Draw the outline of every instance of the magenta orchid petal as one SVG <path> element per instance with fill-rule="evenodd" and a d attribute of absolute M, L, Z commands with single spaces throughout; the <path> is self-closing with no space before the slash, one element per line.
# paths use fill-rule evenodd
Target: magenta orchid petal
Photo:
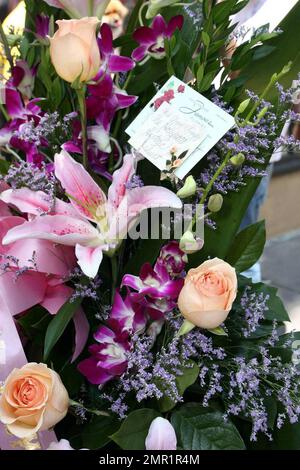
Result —
<path fill-rule="evenodd" d="M 9 244 L 24 239 L 30 239 L 34 238 L 47 240 L 69 246 L 74 246 L 79 243 L 88 244 L 98 243 L 97 242 L 100 233 L 89 223 L 77 218 L 58 215 L 51 216 L 45 215 L 25 223 L 10 230 L 3 239 L 3 244 Z"/>
<path fill-rule="evenodd" d="M 135 290 L 140 291 L 142 288 L 143 290 L 143 283 L 141 279 L 137 276 L 132 275 L 130 274 L 126 274 L 128 275 L 124 275 L 122 282 L 122 287 L 125 286 L 129 287 Z"/>
<path fill-rule="evenodd" d="M 146 323 L 145 315 L 143 314 L 139 305 L 134 305 L 132 302 L 129 294 L 124 301 L 118 291 L 117 291 L 115 295 L 114 301 L 111 313 L 109 319 L 108 324 L 113 330 L 119 334 L 127 334 L 139 331 L 145 327 Z"/>
<path fill-rule="evenodd" d="M 157 33 L 158 34 L 165 35 L 167 31 L 167 25 L 162 15 L 157 15 L 154 19 L 151 26 Z"/>
<path fill-rule="evenodd" d="M 152 29 L 149 27 L 143 26 L 139 28 L 133 33 L 133 36 L 134 40 L 143 45 L 150 45 L 155 42 L 156 42 L 157 36 L 158 34 Z"/>
<path fill-rule="evenodd" d="M 131 106 L 137 101 L 138 97 L 133 95 L 129 95 L 125 92 L 123 92 L 119 91 L 121 92 L 116 92 L 116 96 L 118 100 L 118 109 L 123 109 L 127 108 Z"/>
<path fill-rule="evenodd" d="M 96 385 L 104 384 L 114 377 L 108 373 L 99 365 L 99 361 L 93 357 L 92 357 L 79 362 L 78 369 L 81 374 L 85 376 L 90 383 Z"/>
<path fill-rule="evenodd" d="M 94 336 L 94 338 L 99 344 L 90 345 L 89 351 L 92 356 L 88 359 L 81 362 L 78 366 L 79 371 L 93 384 L 102 384 L 113 378 L 117 375 L 121 375 L 127 368 L 126 352 L 129 348 L 129 343 L 120 340 L 115 333 L 106 326 L 101 326 Z"/>
<path fill-rule="evenodd" d="M 113 53 L 113 36 L 112 31 L 109 25 L 105 23 L 101 25 L 100 31 L 101 39 L 98 39 L 99 47 L 103 55 L 108 55 Z"/>
<path fill-rule="evenodd" d="M 22 118 L 24 115 L 24 106 L 22 102 L 21 97 L 17 90 L 16 90 L 12 88 L 6 87 L 5 93 L 6 93 L 5 99 L 7 111 L 11 118 Z"/>
<path fill-rule="evenodd" d="M 182 15 L 177 15 L 170 19 L 170 20 L 167 26 L 166 35 L 170 38 L 174 33 L 176 29 L 181 30 L 183 26 L 184 18 Z"/>
<path fill-rule="evenodd" d="M 139 62 L 145 58 L 147 53 L 147 47 L 143 45 L 141 45 L 133 50 L 132 55 L 133 60 L 134 60 L 137 62 Z"/>
<path fill-rule="evenodd" d="M 78 210 L 79 214 L 93 221 L 97 220 L 97 208 L 106 202 L 106 196 L 100 188 L 81 164 L 76 162 L 67 152 L 63 151 L 61 153 L 55 155 L 55 174 L 61 183 L 72 205 Z"/>
<path fill-rule="evenodd" d="M 108 66 L 111 73 L 122 72 L 126 72 L 133 69 L 135 65 L 134 61 L 130 58 L 124 56 L 111 55 L 109 58 L 108 62 Z"/>
<path fill-rule="evenodd" d="M 96 277 L 101 263 L 103 258 L 103 248 L 102 246 L 94 248 L 94 247 L 83 246 L 77 243 L 75 250 L 76 255 L 78 262 L 78 264 L 81 268 L 84 274 L 89 277 L 92 278 Z"/>

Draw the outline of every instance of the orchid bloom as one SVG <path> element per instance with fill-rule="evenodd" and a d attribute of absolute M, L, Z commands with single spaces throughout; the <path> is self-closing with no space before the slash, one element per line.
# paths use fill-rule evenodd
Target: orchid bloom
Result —
<path fill-rule="evenodd" d="M 72 18 L 80 18 L 90 16 L 95 16 L 101 19 L 105 12 L 110 0 L 43 0 L 49 5 L 58 8 L 62 9 Z"/>
<path fill-rule="evenodd" d="M 152 268 L 151 264 L 145 263 L 142 267 L 139 276 L 128 274 L 123 277 L 122 286 L 125 286 L 135 291 L 130 293 L 132 301 L 144 306 L 144 307 L 151 318 L 155 320 L 162 318 L 164 313 L 169 312 L 176 307 L 177 299 L 184 283 L 184 279 L 175 279 L 171 278 L 167 268 L 162 264 L 156 262 L 155 269 Z"/>
<path fill-rule="evenodd" d="M 161 15 L 157 15 L 154 19 L 150 27 L 144 26 L 137 29 L 133 34 L 134 40 L 140 44 L 133 52 L 131 57 L 138 62 L 142 60 L 147 56 L 151 56 L 157 59 L 162 59 L 166 56 L 164 44 L 165 39 L 170 39 L 176 29 L 181 30 L 183 25 L 183 15 L 174 16 L 167 24 Z"/>
<path fill-rule="evenodd" d="M 90 357 L 79 363 L 78 370 L 87 378 L 90 383 L 99 385 L 104 384 L 115 377 L 123 374 L 127 368 L 127 358 L 126 354 L 130 349 L 130 344 L 128 340 L 124 339 L 106 326 L 101 326 L 95 334 L 94 338 L 99 344 L 94 344 L 89 347 Z"/>
<path fill-rule="evenodd" d="M 18 240 L 34 238 L 48 240 L 62 245 L 75 246 L 75 251 L 79 266 L 86 275 L 93 278 L 97 275 L 103 256 L 103 252 L 112 255 L 125 237 L 130 227 L 138 220 L 139 216 L 144 209 L 161 207 L 182 208 L 182 203 L 176 195 L 166 188 L 153 186 L 137 187 L 133 189 L 127 189 L 127 184 L 135 173 L 134 160 L 133 155 L 125 155 L 122 167 L 114 173 L 113 180 L 108 192 L 108 198 L 81 164 L 77 163 L 67 152 L 63 151 L 55 156 L 55 175 L 60 182 L 70 200 L 73 211 L 68 215 L 55 214 L 39 215 L 37 209 L 41 203 L 41 195 L 28 189 L 24 195 L 24 189 L 4 191 L 1 195 L 0 199 L 21 209 L 25 203 L 28 207 L 27 213 L 31 207 L 38 216 L 32 220 L 10 230 L 4 238 L 3 243 L 8 244 Z"/>
<path fill-rule="evenodd" d="M 101 326 L 96 333 L 94 337 L 98 344 L 94 344 L 89 347 L 90 357 L 79 363 L 78 368 L 81 373 L 93 384 L 103 384 L 117 376 L 123 374 L 127 368 L 127 354 L 130 350 L 131 346 L 129 339 L 130 335 L 137 334 L 146 327 L 147 319 L 141 307 L 133 303 L 128 294 L 124 301 L 118 291 L 116 293 L 110 316 L 106 326 Z"/>

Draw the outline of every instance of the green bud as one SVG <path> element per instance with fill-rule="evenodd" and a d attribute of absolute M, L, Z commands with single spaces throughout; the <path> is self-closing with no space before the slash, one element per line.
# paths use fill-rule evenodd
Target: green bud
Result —
<path fill-rule="evenodd" d="M 177 196 L 182 199 L 184 199 L 193 196 L 196 192 L 197 186 L 193 176 L 191 175 L 186 178 L 186 180 L 184 186 L 177 192 Z"/>
<path fill-rule="evenodd" d="M 261 110 L 257 116 L 257 118 L 256 122 L 258 123 L 264 116 L 267 112 L 269 108 L 267 106 L 265 107 Z"/>
<path fill-rule="evenodd" d="M 244 163 L 245 159 L 245 156 L 241 153 L 240 153 L 236 155 L 232 157 L 231 156 L 230 163 L 235 166 L 240 166 Z"/>
<path fill-rule="evenodd" d="M 213 194 L 209 199 L 208 204 L 208 208 L 210 212 L 218 212 L 221 210 L 223 203 L 223 196 L 220 194 Z"/>
<path fill-rule="evenodd" d="M 197 252 L 202 248 L 204 243 L 203 240 L 198 239 L 198 240 L 195 239 L 193 233 L 190 231 L 186 231 L 188 232 L 185 232 L 181 239 L 179 244 L 180 248 L 184 253 L 188 254 L 192 254 Z"/>
<path fill-rule="evenodd" d="M 240 104 L 237 110 L 236 115 L 242 114 L 247 108 L 250 102 L 250 98 L 247 99 L 240 103 Z"/>

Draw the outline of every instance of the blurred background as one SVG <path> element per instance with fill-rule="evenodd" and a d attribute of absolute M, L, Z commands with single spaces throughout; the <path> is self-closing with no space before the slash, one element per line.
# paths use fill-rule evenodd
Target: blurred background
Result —
<path fill-rule="evenodd" d="M 265 218 L 267 229 L 267 244 L 261 261 L 250 274 L 254 276 L 258 282 L 261 279 L 279 288 L 280 293 L 285 303 L 293 321 L 293 328 L 300 330 L 300 155 L 295 153 L 289 148 L 273 156 L 268 178 L 264 180 L 252 202 L 245 220 L 245 225 Z M 295 0 L 250 0 L 249 4 L 237 15 L 233 19 L 240 29 L 244 29 L 243 40 L 255 29 L 269 22 L 271 30 L 275 29 L 299 1 Z M 105 19 L 114 29 L 114 37 L 121 33 L 127 12 L 135 5 L 135 0 L 120 1 L 113 0 L 108 8 Z M 2 22 L 10 12 L 10 18 L 4 23 L 16 25 L 20 14 L 20 6 L 18 0 L 0 0 L 0 14 Z M 300 122 L 287 125 L 286 131 L 300 139 Z M 300 112 L 300 104 L 295 106 L 295 111 Z M 300 16 L 296 22 L 300 27 Z M 299 14 L 300 8 L 296 8 L 297 14 Z"/>

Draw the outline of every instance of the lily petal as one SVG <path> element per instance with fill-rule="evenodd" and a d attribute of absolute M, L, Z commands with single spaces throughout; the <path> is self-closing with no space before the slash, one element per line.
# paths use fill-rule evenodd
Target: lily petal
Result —
<path fill-rule="evenodd" d="M 121 202 L 125 195 L 126 191 L 126 183 L 131 179 L 135 172 L 135 160 L 133 154 L 126 154 L 124 158 L 122 167 L 118 170 L 114 172 L 113 176 L 113 180 L 108 192 L 108 202 L 115 210 L 119 207 Z"/>
<path fill-rule="evenodd" d="M 96 277 L 101 263 L 103 258 L 103 247 L 101 246 L 95 248 L 93 247 L 87 247 L 77 244 L 75 251 L 79 266 L 80 266 L 84 274 L 89 277 L 92 278 Z"/>
<path fill-rule="evenodd" d="M 81 215 L 93 221 L 97 221 L 96 216 L 97 208 L 106 203 L 106 197 L 104 193 L 81 164 L 77 163 L 65 150 L 60 153 L 55 155 L 55 176 L 59 179 L 69 198 L 71 203 Z"/>
<path fill-rule="evenodd" d="M 50 216 L 46 215 L 42 216 L 18 226 L 10 230 L 3 239 L 3 244 L 6 245 L 22 239 L 30 239 L 35 238 L 53 241 L 54 243 L 58 243 L 69 246 L 73 246 L 78 243 L 87 244 L 99 244 L 99 232 L 89 223 L 84 221 L 84 220 L 66 216 L 58 215 Z"/>
<path fill-rule="evenodd" d="M 53 205 L 53 203 L 47 194 L 41 191 L 33 191 L 28 188 L 15 189 L 17 190 L 10 189 L 4 192 L 0 195 L 0 199 L 7 204 L 10 204 L 18 208 L 21 212 L 39 216 L 44 213 L 54 213 L 57 215 L 66 215 L 78 217 L 78 215 L 71 204 L 66 203 L 56 198 Z"/>

